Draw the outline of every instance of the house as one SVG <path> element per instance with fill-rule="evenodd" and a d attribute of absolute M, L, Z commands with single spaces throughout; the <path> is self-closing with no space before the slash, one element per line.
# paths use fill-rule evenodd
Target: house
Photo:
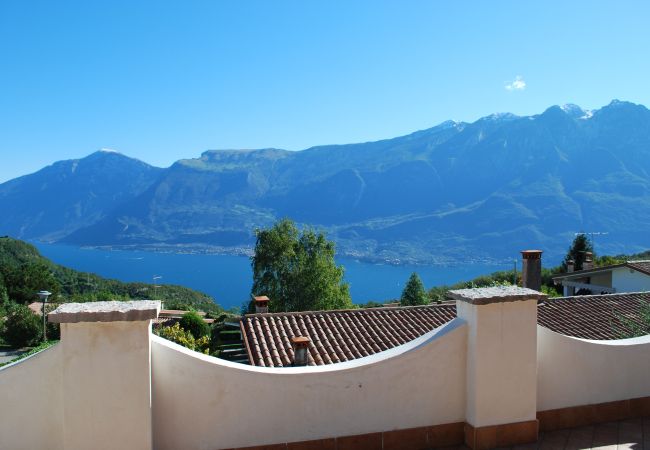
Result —
<path fill-rule="evenodd" d="M 285 367 L 294 365 L 293 337 L 301 336 L 309 339 L 307 365 L 324 365 L 348 361 L 368 356 L 400 346 L 450 322 L 457 316 L 455 302 L 422 306 L 391 307 L 343 310 L 278 313 L 257 313 L 244 316 L 240 322 L 244 343 L 251 365 L 265 367 Z M 594 340 L 618 340 L 629 325 L 622 322 L 627 319 L 639 326 L 643 323 L 640 312 L 643 302 L 650 303 L 650 292 L 581 296 L 548 299 L 538 305 L 537 321 L 539 325 L 566 336 Z"/>
<path fill-rule="evenodd" d="M 457 317 L 457 302 L 449 302 L 424 306 L 371 308 L 365 309 L 272 313 L 268 312 L 269 298 L 265 297 L 254 297 L 256 313 L 243 316 L 240 321 L 242 338 L 251 365 L 265 367 L 284 367 L 296 365 L 296 346 L 293 340 L 298 337 L 302 338 L 301 345 L 307 348 L 306 365 L 325 365 L 358 359 L 398 347 L 448 323 Z M 642 325 L 641 308 L 646 303 L 650 303 L 650 292 L 602 294 L 597 295 L 571 296 L 544 300 L 537 307 L 537 324 L 550 330 L 571 337 L 594 340 L 618 340 L 632 325 Z M 650 262 L 633 262 L 609 267 L 610 274 L 617 273 L 612 279 L 629 288 L 639 287 L 638 280 L 647 280 L 650 287 Z M 522 280 L 524 287 L 539 291 L 541 287 L 541 250 L 527 250 L 522 252 Z M 584 279 L 585 275 L 602 269 L 589 269 L 577 272 L 579 279 Z M 614 292 L 611 287 L 604 292 Z M 592 262 L 588 254 L 587 263 Z"/>
<path fill-rule="evenodd" d="M 641 261 L 628 261 L 623 263 L 600 267 L 594 267 L 589 261 L 583 270 L 572 271 L 572 264 L 568 268 L 569 272 L 552 278 L 554 283 L 564 286 L 564 295 L 569 296 L 579 293 L 601 294 L 608 293 L 637 292 L 650 291 L 650 259 Z"/>

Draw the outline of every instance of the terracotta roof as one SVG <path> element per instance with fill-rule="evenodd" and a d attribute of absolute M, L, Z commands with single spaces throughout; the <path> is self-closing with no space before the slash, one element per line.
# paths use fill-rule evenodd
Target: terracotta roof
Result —
<path fill-rule="evenodd" d="M 242 332 L 252 366 L 290 366 L 294 356 L 290 340 L 293 336 L 308 336 L 311 340 L 308 361 L 308 365 L 321 365 L 351 360 L 383 351 L 408 342 L 453 319 L 456 314 L 454 302 L 435 306 L 394 307 L 308 312 L 255 314 L 244 316 L 241 322 Z"/>
<path fill-rule="evenodd" d="M 644 323 L 640 316 L 640 308 L 643 302 L 650 303 L 650 292 L 644 293 L 628 293 L 578 296 L 550 299 L 538 307 L 538 323 L 556 332 L 570 336 L 596 340 L 611 340 L 619 338 L 621 333 L 625 331 L 625 326 L 621 323 L 620 318 L 625 318 L 640 326 Z"/>
<path fill-rule="evenodd" d="M 628 267 L 635 269 L 643 273 L 650 275 L 650 261 L 646 260 L 642 261 L 629 261 L 626 263 Z"/>
<path fill-rule="evenodd" d="M 346 361 L 366 356 L 398 346 L 416 338 L 452 320 L 456 315 L 455 302 L 434 305 L 410 307 L 394 307 L 308 312 L 251 314 L 243 317 L 240 324 L 245 345 L 252 365 L 272 367 L 290 366 L 294 356 L 290 339 L 295 336 L 306 336 L 311 339 L 308 365 L 322 365 Z M 561 334 L 588 339 L 605 340 L 618 339 L 622 326 L 619 317 L 626 317 L 640 324 L 639 309 L 642 302 L 650 302 L 650 292 L 583 296 L 550 299 L 539 305 L 537 323 Z"/>

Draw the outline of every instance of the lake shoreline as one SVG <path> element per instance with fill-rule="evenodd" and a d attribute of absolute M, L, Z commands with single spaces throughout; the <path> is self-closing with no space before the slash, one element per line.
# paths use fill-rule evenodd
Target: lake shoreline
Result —
<path fill-rule="evenodd" d="M 174 244 L 140 244 L 118 245 L 91 245 L 77 246 L 70 244 L 41 241 L 37 243 L 63 245 L 83 249 L 105 251 L 129 251 L 186 255 L 203 255 L 244 256 L 250 258 L 254 255 L 254 247 L 227 247 L 221 246 Z M 359 252 L 344 252 L 336 253 L 336 258 L 353 260 L 367 264 L 402 266 L 419 266 L 423 267 L 430 266 L 456 267 L 462 264 L 496 265 L 512 264 L 515 259 L 508 260 L 487 257 L 456 260 L 449 258 L 433 258 L 425 260 L 406 257 L 396 258 L 375 257 Z"/>
<path fill-rule="evenodd" d="M 226 254 L 191 251 L 184 247 L 185 253 L 173 252 L 171 247 L 158 248 L 158 251 L 113 246 L 105 246 L 101 248 L 81 247 L 64 244 L 33 242 L 42 254 L 56 263 L 81 271 L 95 273 L 106 278 L 111 278 L 126 282 L 137 282 L 181 285 L 206 293 L 217 303 L 226 309 L 240 306 L 249 299 L 252 285 L 252 269 L 249 254 Z M 466 262 L 453 265 L 447 264 L 429 265 L 374 263 L 339 255 L 335 261 L 345 268 L 345 280 L 349 285 L 353 303 L 360 304 L 372 301 L 384 303 L 399 297 L 411 273 L 417 271 L 427 288 L 443 285 L 449 285 L 501 270 L 513 270 L 513 261 L 505 263 Z"/>

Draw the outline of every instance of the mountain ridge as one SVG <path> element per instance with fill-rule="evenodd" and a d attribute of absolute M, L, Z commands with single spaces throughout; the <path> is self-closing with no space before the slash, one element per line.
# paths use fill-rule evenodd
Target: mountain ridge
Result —
<path fill-rule="evenodd" d="M 282 216 L 326 230 L 337 242 L 341 254 L 378 261 L 446 262 L 509 257 L 528 246 L 543 247 L 552 258 L 560 257 L 576 231 L 609 231 L 610 237 L 601 243 L 609 253 L 636 252 L 649 246 L 642 227 L 650 218 L 650 112 L 645 106 L 616 100 L 598 110 L 586 111 L 576 105 L 552 106 L 536 116 L 517 116 L 507 113 L 492 114 L 471 123 L 447 121 L 433 127 L 394 138 L 364 143 L 318 146 L 296 152 L 271 148 L 251 150 L 207 150 L 197 158 L 181 160 L 164 169 L 137 170 L 141 183 L 124 189 L 119 199 L 100 208 L 88 220 L 55 230 L 21 229 L 18 223 L 39 215 L 0 222 L 0 233 L 23 232 L 18 237 L 55 240 L 78 245 L 184 249 L 242 252 L 254 242 L 254 228 L 268 226 Z M 0 207 L 6 208 L 5 184 L 0 184 Z"/>

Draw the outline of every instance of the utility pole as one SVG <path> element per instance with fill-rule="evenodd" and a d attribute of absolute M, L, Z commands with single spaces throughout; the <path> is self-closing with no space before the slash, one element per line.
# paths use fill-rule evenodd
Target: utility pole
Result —
<path fill-rule="evenodd" d="M 46 335 L 46 303 L 48 298 L 51 294 L 50 292 L 43 290 L 37 293 L 42 302 L 42 307 L 43 329 L 43 340 L 44 344 L 47 340 Z"/>
<path fill-rule="evenodd" d="M 159 275 L 155 275 L 153 276 L 154 290 L 154 299 L 157 299 L 157 293 L 158 289 L 160 286 L 156 284 L 158 282 L 156 281 L 163 278 L 163 277 Z"/>

